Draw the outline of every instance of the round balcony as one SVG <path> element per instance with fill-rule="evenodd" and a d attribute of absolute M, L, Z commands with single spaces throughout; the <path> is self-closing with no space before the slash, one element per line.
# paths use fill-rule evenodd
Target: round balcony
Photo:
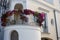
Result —
<path fill-rule="evenodd" d="M 36 26 L 32 26 L 24 25 L 11 25 L 13 26 L 8 26 L 4 28 L 4 40 L 41 40 L 41 35 L 40 28 Z"/>

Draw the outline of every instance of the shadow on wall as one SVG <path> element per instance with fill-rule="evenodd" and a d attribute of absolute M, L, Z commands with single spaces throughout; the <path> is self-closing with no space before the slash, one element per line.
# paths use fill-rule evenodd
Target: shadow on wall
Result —
<path fill-rule="evenodd" d="M 4 40 L 4 29 L 0 27 L 0 40 Z"/>
<path fill-rule="evenodd" d="M 41 38 L 41 40 L 53 40 L 50 38 Z"/>

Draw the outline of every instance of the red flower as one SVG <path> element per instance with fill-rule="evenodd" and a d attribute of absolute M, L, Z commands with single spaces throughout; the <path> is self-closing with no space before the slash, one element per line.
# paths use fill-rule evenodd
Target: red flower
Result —
<path fill-rule="evenodd" d="M 12 10 L 12 12 L 16 12 L 16 10 Z"/>
<path fill-rule="evenodd" d="M 6 23 L 3 23 L 0 25 L 5 26 L 6 26 Z"/>
<path fill-rule="evenodd" d="M 10 14 L 15 14 L 13 13 L 18 11 L 14 10 L 10 12 L 12 13 Z"/>
<path fill-rule="evenodd" d="M 3 22 L 6 22 L 6 18 L 1 18 L 2 23 Z"/>
<path fill-rule="evenodd" d="M 11 11 L 7 11 L 6 14 L 7 16 L 11 16 L 12 15 Z"/>
<path fill-rule="evenodd" d="M 25 9 L 24 12 L 26 15 L 33 14 L 34 14 L 34 12 L 28 9 Z"/>

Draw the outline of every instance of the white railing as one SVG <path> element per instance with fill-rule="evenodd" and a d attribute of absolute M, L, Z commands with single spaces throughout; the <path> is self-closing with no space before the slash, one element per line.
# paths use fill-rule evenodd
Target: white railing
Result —
<path fill-rule="evenodd" d="M 12 20 L 14 19 L 14 17 L 10 18 L 11 19 L 7 21 L 7 26 L 12 25 L 31 25 L 38 26 L 38 24 L 35 20 L 33 15 L 26 15 L 26 19 L 24 20 L 20 19 L 16 20 Z"/>

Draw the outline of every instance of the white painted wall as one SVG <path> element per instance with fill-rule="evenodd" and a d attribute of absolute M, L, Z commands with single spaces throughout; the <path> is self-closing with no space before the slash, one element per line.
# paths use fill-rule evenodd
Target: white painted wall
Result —
<path fill-rule="evenodd" d="M 7 26 L 4 30 L 4 40 L 10 40 L 11 33 L 14 29 L 15 30 L 17 31 L 19 36 L 19 40 L 41 40 L 41 35 L 40 28 L 36 26 L 32 26 L 22 25 L 14 25 L 12 26 Z"/>

